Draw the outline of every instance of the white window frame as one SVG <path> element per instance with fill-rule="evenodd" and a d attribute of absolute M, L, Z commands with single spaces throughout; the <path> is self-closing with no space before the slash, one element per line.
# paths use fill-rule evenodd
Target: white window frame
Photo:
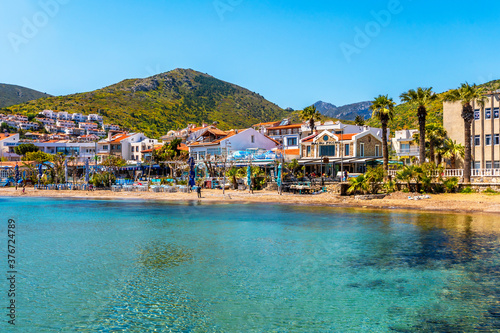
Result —
<path fill-rule="evenodd" d="M 360 143 L 360 155 L 358 156 L 363 157 L 365 156 L 365 150 L 364 143 Z"/>

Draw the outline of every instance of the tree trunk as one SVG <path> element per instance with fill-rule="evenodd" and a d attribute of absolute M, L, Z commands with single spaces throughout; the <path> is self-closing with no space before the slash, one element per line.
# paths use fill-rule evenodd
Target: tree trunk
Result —
<path fill-rule="evenodd" d="M 387 178 L 388 168 L 388 163 L 389 159 L 388 152 L 387 133 L 387 123 L 385 122 L 383 123 L 382 124 L 382 136 L 383 162 L 383 166 L 385 173 L 384 177 L 385 179 Z"/>
<path fill-rule="evenodd" d="M 430 162 L 434 164 L 435 162 L 435 147 L 433 142 L 431 140 L 429 148 L 430 159 Z"/>
<path fill-rule="evenodd" d="M 464 168 L 463 172 L 464 182 L 466 183 L 470 183 L 471 177 L 471 161 L 472 157 L 471 140 L 471 125 L 472 121 L 466 120 L 465 119 L 464 124 L 465 130 L 464 128 L 465 147 Z"/>
<path fill-rule="evenodd" d="M 421 107 L 420 107 L 418 111 L 419 132 L 419 163 L 421 164 L 425 163 L 425 136 L 426 114 L 426 109 Z"/>
<path fill-rule="evenodd" d="M 474 118 L 474 111 L 470 103 L 463 105 L 462 116 L 464 120 L 464 132 L 465 148 L 464 167 L 463 174 L 465 183 L 470 183 L 471 177 L 471 161 L 472 157 L 471 140 L 471 125 Z"/>
<path fill-rule="evenodd" d="M 314 125 L 315 123 L 314 118 L 312 118 L 309 120 L 310 130 L 310 134 L 311 136 L 314 132 Z"/>

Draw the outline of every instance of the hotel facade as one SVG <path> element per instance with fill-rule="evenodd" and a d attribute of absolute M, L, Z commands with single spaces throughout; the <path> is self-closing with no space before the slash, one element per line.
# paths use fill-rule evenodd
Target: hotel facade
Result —
<path fill-rule="evenodd" d="M 476 102 L 473 103 L 474 117 L 471 128 L 472 169 L 500 169 L 500 90 L 487 94 L 484 107 Z M 461 116 L 462 110 L 462 104 L 459 102 L 453 103 L 445 102 L 443 106 L 443 123 L 449 138 L 465 146 L 464 129 L 464 122 Z M 462 167 L 462 165 L 456 167 Z"/>

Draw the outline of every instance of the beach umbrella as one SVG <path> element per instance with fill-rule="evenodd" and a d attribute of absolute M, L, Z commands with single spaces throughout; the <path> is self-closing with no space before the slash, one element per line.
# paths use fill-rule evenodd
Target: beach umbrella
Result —
<path fill-rule="evenodd" d="M 65 171 L 64 169 L 65 175 L 65 181 L 67 184 L 68 180 L 68 171 L 67 158 L 66 160 L 65 158 L 64 165 Z"/>
<path fill-rule="evenodd" d="M 195 166 L 195 162 L 193 157 L 190 157 L 188 160 L 188 164 L 190 168 L 189 177 L 189 186 L 192 187 L 196 185 L 195 180 L 195 176 L 196 176 L 194 168 Z"/>
<path fill-rule="evenodd" d="M 251 167 L 252 166 L 248 165 L 247 170 L 247 184 L 250 189 L 251 186 Z"/>
<path fill-rule="evenodd" d="M 88 185 L 89 181 L 89 161 L 87 158 L 85 161 L 85 181 Z"/>

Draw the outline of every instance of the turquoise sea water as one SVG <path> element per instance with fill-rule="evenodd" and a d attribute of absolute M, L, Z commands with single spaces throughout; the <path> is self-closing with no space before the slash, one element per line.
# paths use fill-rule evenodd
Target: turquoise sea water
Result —
<path fill-rule="evenodd" d="M 343 332 L 496 332 L 500 330 L 500 255 L 499 250 L 500 218 L 496 216 L 478 216 L 369 211 L 265 205 L 217 205 L 190 203 L 162 203 L 158 202 L 0 198 L 2 251 L 0 265 L 6 273 L 7 219 L 16 219 L 16 256 L 18 273 L 16 283 L 16 328 L 6 324 L 7 316 L 1 313 L 0 331 L 37 332 Z M 0 286 L 0 305 L 6 315 L 8 283 L 5 279 Z"/>

